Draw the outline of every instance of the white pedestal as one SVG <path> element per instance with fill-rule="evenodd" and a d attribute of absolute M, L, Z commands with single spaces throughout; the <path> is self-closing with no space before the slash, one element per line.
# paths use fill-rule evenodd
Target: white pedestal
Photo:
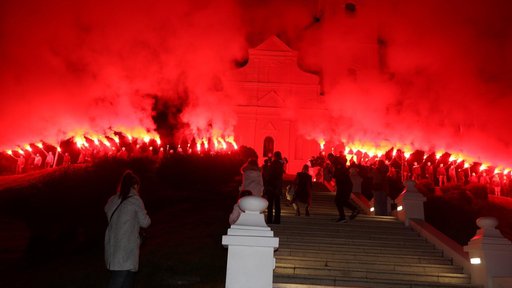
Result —
<path fill-rule="evenodd" d="M 273 233 L 270 228 L 266 225 L 262 211 L 267 207 L 268 203 L 265 199 L 257 196 L 246 196 L 239 201 L 240 208 L 245 211 L 240 217 L 237 222 L 228 229 L 228 235 L 223 235 L 222 244 L 228 248 L 228 255 L 226 275 L 226 288 L 271 288 L 273 283 L 273 270 L 275 266 L 274 250 L 277 249 L 279 240 L 277 237 L 273 237 Z"/>
<path fill-rule="evenodd" d="M 472 284 L 483 285 L 487 288 L 496 287 L 500 287 L 494 285 L 494 278 L 512 278 L 512 242 L 502 236 L 500 232 L 495 228 L 498 222 L 494 217 L 482 217 L 477 220 L 477 224 L 480 228 L 477 233 L 463 249 L 469 253 L 470 260 L 472 261 L 471 270 Z"/>

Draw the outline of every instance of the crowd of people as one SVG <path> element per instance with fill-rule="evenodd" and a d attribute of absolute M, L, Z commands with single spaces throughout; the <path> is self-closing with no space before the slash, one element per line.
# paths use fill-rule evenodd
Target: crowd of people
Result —
<path fill-rule="evenodd" d="M 162 158 L 167 155 L 171 154 L 175 151 L 161 147 L 148 145 L 126 144 L 125 146 L 117 147 L 85 147 L 77 148 L 75 147 L 62 149 L 67 152 L 60 151 L 54 147 L 47 148 L 49 151 L 41 148 L 36 151 L 32 150 L 27 150 L 11 152 L 10 157 L 14 159 L 16 167 L 15 174 L 21 174 L 51 168 L 63 166 L 65 167 L 74 164 L 90 164 L 103 159 L 127 159 L 137 157 L 143 157 Z M 7 169 L 12 171 L 11 168 Z"/>
<path fill-rule="evenodd" d="M 271 157 L 266 158 L 262 166 L 260 168 L 257 159 L 250 159 L 241 167 L 242 179 L 242 183 L 240 187 L 240 198 L 249 195 L 253 195 L 263 197 L 267 199 L 268 203 L 266 219 L 266 223 L 271 224 L 280 224 L 281 220 L 281 199 L 283 188 L 283 177 L 285 173 L 287 163 L 280 151 L 275 151 Z M 230 216 L 230 224 L 234 224 L 241 212 L 236 203 L 235 206 Z"/>
<path fill-rule="evenodd" d="M 287 160 L 282 157 L 281 151 L 276 151 L 272 156 L 265 159 L 263 165 L 259 168 L 257 159 L 250 159 L 241 167 L 242 178 L 239 199 L 244 196 L 251 195 L 261 196 L 267 199 L 268 203 L 266 218 L 266 224 L 280 224 L 281 220 L 281 201 L 283 197 L 283 177 L 286 171 Z M 358 208 L 350 202 L 350 196 L 352 192 L 352 183 L 346 163 L 341 157 L 334 157 L 329 163 L 333 163 L 334 171 L 333 179 L 335 179 L 337 189 L 335 203 L 339 213 L 339 217 L 336 221 L 344 223 L 348 221 L 345 217 L 344 206 L 352 210 L 349 219 L 354 219 L 360 212 Z M 301 207 L 303 206 L 304 216 L 310 216 L 310 209 L 312 200 L 313 178 L 310 172 L 310 163 L 303 165 L 301 171 L 296 174 L 292 183 L 287 188 L 288 199 L 295 210 L 297 216 L 301 216 Z M 229 218 L 230 224 L 234 224 L 242 211 L 236 203 Z"/>
<path fill-rule="evenodd" d="M 337 155 L 330 153 L 326 155 L 322 153 L 309 160 L 295 176 L 294 181 L 284 189 L 286 191 L 283 196 L 283 178 L 287 161 L 282 156 L 280 152 L 276 152 L 273 156 L 266 159 L 260 168 L 256 159 L 250 159 L 241 169 L 242 177 L 242 185 L 239 190 L 254 195 L 265 197 L 269 202 L 266 218 L 267 223 L 279 224 L 281 212 L 281 199 L 284 195 L 294 208 L 297 216 L 304 215 L 309 216 L 311 211 L 312 185 L 314 181 L 322 182 L 336 190 L 335 204 L 339 215 L 338 222 L 344 223 L 356 217 L 361 211 L 350 201 L 352 192 L 360 193 L 373 202 L 375 215 L 382 216 L 389 215 L 389 199 L 394 199 L 403 191 L 405 182 L 409 180 L 430 182 L 434 186 L 479 184 L 487 186 L 489 193 L 498 196 L 509 196 L 512 189 L 511 173 L 492 173 L 479 167 L 469 167 L 455 161 L 424 161 L 419 163 L 412 158 L 406 159 L 403 154 L 399 151 L 390 157 L 349 157 L 341 153 Z M 348 209 L 350 213 L 347 220 L 343 209 Z"/>
<path fill-rule="evenodd" d="M 407 159 L 401 153 L 397 153 L 393 156 L 386 159 L 383 157 L 352 157 L 348 162 L 349 168 L 356 172 L 365 181 L 369 176 L 374 176 L 373 170 L 378 169 L 385 169 L 387 172 L 387 177 L 388 181 L 405 183 L 406 180 L 423 181 L 427 181 L 436 187 L 442 187 L 449 184 L 454 185 L 482 184 L 487 186 L 489 194 L 493 194 L 497 196 L 504 196 L 509 195 L 512 190 L 511 174 L 493 170 L 478 165 L 468 166 L 463 163 L 446 159 L 443 161 L 424 161 L 420 162 Z M 331 153 L 325 157 L 321 154 L 313 159 L 310 163 L 316 163 L 314 176 L 318 181 L 331 182 L 334 172 L 333 166 L 330 160 L 335 156 Z M 361 159 L 355 162 L 354 158 Z"/>
<path fill-rule="evenodd" d="M 11 155 L 16 161 L 16 168 L 15 173 L 19 174 L 55 167 L 57 163 L 58 156 L 54 156 L 53 152 L 48 152 L 42 149 L 41 150 L 44 154 L 44 165 L 43 162 L 43 156 L 40 155 L 43 153 L 29 153 L 29 155 L 19 153 L 18 156 Z M 68 153 L 64 153 L 62 165 L 70 165 L 70 157 Z"/>

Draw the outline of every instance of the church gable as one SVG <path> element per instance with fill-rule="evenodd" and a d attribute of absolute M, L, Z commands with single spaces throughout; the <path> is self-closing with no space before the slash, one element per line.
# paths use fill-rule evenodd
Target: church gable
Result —
<path fill-rule="evenodd" d="M 249 49 L 249 60 L 245 66 L 232 72 L 230 75 L 235 87 L 239 89 L 237 93 L 245 95 L 238 104 L 243 105 L 259 107 L 286 107 L 290 105 L 290 101 L 297 103 L 305 103 L 310 99 L 314 101 L 319 100 L 320 82 L 318 76 L 301 70 L 297 63 L 298 54 L 276 36 L 272 36 L 253 49 Z"/>
<path fill-rule="evenodd" d="M 253 52 L 260 51 L 267 51 L 292 52 L 296 52 L 291 49 L 283 42 L 277 37 L 273 35 L 261 44 L 255 48 L 254 47 Z"/>
<path fill-rule="evenodd" d="M 319 76 L 308 73 L 300 69 L 297 63 L 298 53 L 289 47 L 281 40 L 277 36 L 272 36 L 255 48 L 249 50 L 249 63 L 238 71 L 238 75 L 244 75 L 243 79 L 249 79 L 250 76 L 256 76 L 257 81 L 261 83 L 294 83 L 310 85 L 319 85 Z"/>
<path fill-rule="evenodd" d="M 263 107 L 283 107 L 285 103 L 284 99 L 274 90 L 271 90 L 271 91 L 267 93 L 262 96 L 258 97 L 258 103 L 257 101 L 258 106 Z"/>

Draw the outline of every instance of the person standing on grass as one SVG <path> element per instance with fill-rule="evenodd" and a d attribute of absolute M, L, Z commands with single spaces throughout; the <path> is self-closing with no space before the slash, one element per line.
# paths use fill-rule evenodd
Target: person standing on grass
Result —
<path fill-rule="evenodd" d="M 498 174 L 495 174 L 492 179 L 492 185 L 494 189 L 494 192 L 496 196 L 501 196 L 501 182 L 499 177 Z"/>
<path fill-rule="evenodd" d="M 51 168 L 53 164 L 54 160 L 54 157 L 52 152 L 48 152 L 47 155 L 45 162 L 45 168 Z"/>
<path fill-rule="evenodd" d="M 42 158 L 38 152 L 35 157 L 34 164 L 34 168 L 36 169 L 40 169 L 42 164 Z"/>
<path fill-rule="evenodd" d="M 140 228 L 147 228 L 151 222 L 139 193 L 140 182 L 137 176 L 131 171 L 126 171 L 122 177 L 118 188 L 118 192 L 109 199 L 105 207 L 105 212 L 109 223 L 105 235 L 105 259 L 107 269 L 111 271 L 111 278 L 108 288 L 121 287 L 133 287 L 135 274 L 138 270 L 139 262 L 139 251 L 141 240 L 139 234 Z"/>
<path fill-rule="evenodd" d="M 24 172 L 23 171 L 25 164 L 25 159 L 24 155 L 19 155 L 21 156 L 17 158 L 15 157 L 16 161 L 17 159 L 16 174 L 20 174 Z"/>
<path fill-rule="evenodd" d="M 445 164 L 440 164 L 437 170 L 437 175 L 439 183 L 439 187 L 442 187 L 447 184 L 446 179 L 446 171 L 444 165 Z"/>

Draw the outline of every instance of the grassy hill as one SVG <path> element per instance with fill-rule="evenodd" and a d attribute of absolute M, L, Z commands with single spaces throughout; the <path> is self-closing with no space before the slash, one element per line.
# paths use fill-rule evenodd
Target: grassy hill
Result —
<path fill-rule="evenodd" d="M 148 238 L 142 246 L 140 271 L 137 276 L 137 287 L 224 287 L 227 250 L 221 243 L 221 238 L 229 229 L 228 216 L 237 198 L 240 181 L 240 168 L 244 162 L 244 155 L 233 154 L 205 156 L 191 155 L 174 155 L 161 161 L 148 158 L 140 158 L 127 161 L 115 160 L 103 160 L 93 165 L 62 167 L 21 175 L 0 177 L 0 248 L 0 287 L 105 287 L 110 275 L 105 269 L 103 258 L 103 239 L 107 221 L 103 209 L 108 198 L 115 193 L 119 178 L 125 169 L 132 169 L 141 179 L 141 194 L 152 221 Z M 419 189 L 428 196 L 425 205 L 426 220 L 462 245 L 466 244 L 476 230 L 475 219 L 481 216 L 494 216 L 500 219 L 500 230 L 512 240 L 512 198 L 483 197 L 481 192 L 470 192 L 454 187 L 448 187 L 439 195 L 430 193 L 428 186 Z M 286 182 L 293 180 L 293 175 L 288 175 Z"/>
<path fill-rule="evenodd" d="M 0 192 L 0 222 L 4 228 L 0 233 L 0 287 L 106 287 L 109 275 L 104 267 L 103 254 L 103 239 L 107 221 L 103 209 L 108 198 L 114 193 L 121 174 L 127 167 L 139 175 L 142 183 L 140 192 L 152 221 L 147 240 L 143 243 L 140 270 L 137 276 L 137 287 L 224 287 L 227 250 L 221 243 L 221 238 L 228 228 L 228 216 L 237 197 L 239 169 L 243 162 L 240 157 L 227 155 L 213 156 L 174 156 L 160 162 L 149 159 L 136 159 L 128 161 L 103 161 L 90 166 L 75 166 L 50 170 L 50 172 L 18 176 L 15 180 L 4 178 L 2 182 L 16 183 L 13 185 L 5 185 Z"/>

